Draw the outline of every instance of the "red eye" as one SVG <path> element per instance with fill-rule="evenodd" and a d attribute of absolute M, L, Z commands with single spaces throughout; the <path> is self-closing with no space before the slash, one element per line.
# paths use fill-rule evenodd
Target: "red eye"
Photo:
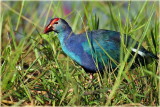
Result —
<path fill-rule="evenodd" d="M 58 24 L 58 22 L 53 23 L 56 24 Z"/>

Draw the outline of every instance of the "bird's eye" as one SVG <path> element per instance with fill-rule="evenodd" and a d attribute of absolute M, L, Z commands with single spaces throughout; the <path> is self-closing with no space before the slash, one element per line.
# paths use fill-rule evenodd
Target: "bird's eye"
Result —
<path fill-rule="evenodd" d="M 58 22 L 53 23 L 56 24 L 58 24 Z"/>

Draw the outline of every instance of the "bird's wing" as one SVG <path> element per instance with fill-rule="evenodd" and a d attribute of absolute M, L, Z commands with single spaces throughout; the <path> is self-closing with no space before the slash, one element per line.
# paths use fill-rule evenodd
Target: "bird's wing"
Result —
<path fill-rule="evenodd" d="M 103 63 L 107 64 L 111 60 L 112 63 L 115 63 L 111 65 L 116 65 L 119 60 L 120 46 L 120 36 L 118 32 L 103 30 L 99 30 L 97 31 L 88 32 L 86 35 L 83 36 L 87 36 L 86 37 L 85 41 L 82 42 L 82 46 L 84 51 L 88 54 L 92 56 L 94 59 L 95 60 L 99 62 L 97 63 Z"/>
<path fill-rule="evenodd" d="M 83 35 L 83 36 L 87 36 L 86 37 L 82 43 L 83 50 L 88 54 L 90 55 L 96 60 L 100 63 L 104 63 L 107 64 L 110 59 L 114 64 L 111 65 L 117 64 L 118 61 L 119 63 L 120 53 L 121 41 L 121 37 L 119 32 L 104 30 L 99 30 L 97 31 L 93 31 Z M 133 54 L 137 52 L 137 53 L 140 58 L 143 58 L 148 59 L 146 58 L 151 57 L 157 59 L 158 57 L 145 49 L 145 48 L 141 46 L 138 51 L 137 47 L 138 49 L 138 42 L 137 42 L 133 39 L 128 36 L 124 35 L 124 45 L 126 48 L 127 49 L 131 49 L 131 53 L 133 53 Z M 134 46 L 132 45 L 135 41 L 135 45 Z"/>

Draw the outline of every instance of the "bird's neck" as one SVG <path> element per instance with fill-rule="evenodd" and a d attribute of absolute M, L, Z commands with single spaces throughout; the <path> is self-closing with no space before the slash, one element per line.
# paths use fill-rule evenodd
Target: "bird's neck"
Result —
<path fill-rule="evenodd" d="M 65 40 L 69 39 L 73 34 L 72 30 L 70 29 L 67 30 L 62 32 L 60 32 L 58 33 L 58 37 L 60 41 L 61 45 L 65 42 Z"/>

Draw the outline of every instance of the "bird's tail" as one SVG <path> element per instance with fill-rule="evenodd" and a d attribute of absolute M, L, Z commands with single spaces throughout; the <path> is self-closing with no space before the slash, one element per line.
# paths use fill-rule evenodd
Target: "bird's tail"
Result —
<path fill-rule="evenodd" d="M 158 60 L 159 59 L 158 56 L 150 52 L 145 49 L 140 50 L 145 54 L 145 57 L 150 57 Z"/>
<path fill-rule="evenodd" d="M 134 64 L 131 68 L 135 68 L 136 65 L 137 67 L 137 63 L 139 65 L 143 65 L 148 64 L 153 61 L 153 59 L 159 60 L 157 59 L 159 59 L 158 56 L 157 56 L 151 52 L 147 51 L 145 48 L 141 47 L 138 51 L 136 48 L 132 48 L 132 52 L 135 53 L 137 52 L 137 56 L 135 60 L 136 63 L 135 62 L 135 66 Z M 154 61 L 157 62 L 159 61 Z"/>
<path fill-rule="evenodd" d="M 144 58 L 150 58 L 159 59 L 157 55 L 153 54 L 153 53 L 148 51 L 144 48 L 140 48 L 137 53 L 138 55 Z M 137 49 L 136 48 L 132 48 L 132 52 L 136 53 Z"/>

